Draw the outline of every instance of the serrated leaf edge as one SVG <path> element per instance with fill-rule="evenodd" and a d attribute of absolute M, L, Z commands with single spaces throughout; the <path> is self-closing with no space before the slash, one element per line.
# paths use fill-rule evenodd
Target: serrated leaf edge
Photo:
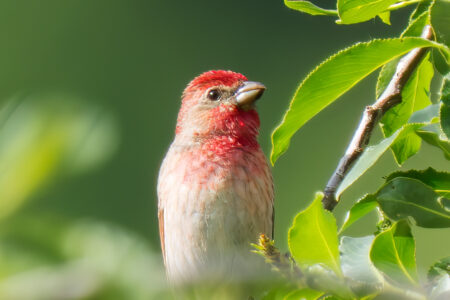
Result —
<path fill-rule="evenodd" d="M 327 63 L 332 60 L 337 56 L 345 52 L 348 52 L 360 45 L 368 46 L 375 43 L 386 41 L 395 40 L 399 40 L 401 41 L 406 39 L 411 40 L 417 40 L 426 41 L 430 43 L 435 45 L 438 49 L 442 49 L 446 51 L 447 55 L 450 55 L 450 49 L 444 45 L 436 42 L 417 37 L 407 37 L 403 38 L 374 39 L 370 41 L 366 42 L 358 42 L 346 48 L 341 50 L 329 57 L 317 66 L 311 71 L 307 75 L 294 92 L 294 96 L 297 95 L 299 91 L 307 80 L 320 68 Z M 270 161 L 273 166 L 276 161 L 287 149 L 288 147 L 286 149 L 278 154 L 276 158 L 274 158 L 274 151 L 273 153 L 274 145 L 274 135 L 278 130 L 284 123 L 289 112 L 292 108 L 293 102 L 294 97 L 291 97 L 291 100 L 289 106 L 284 115 L 280 123 L 271 134 L 271 139 L 272 149 L 270 157 Z M 404 54 L 400 54 L 392 58 L 388 61 L 391 61 L 396 58 Z M 339 94 L 336 98 L 337 99 L 347 91 L 342 92 L 344 93 Z M 290 142 L 290 138 L 287 145 L 289 146 Z M 359 82 L 358 80 L 355 84 Z M 373 69 L 376 70 L 377 68 Z"/>

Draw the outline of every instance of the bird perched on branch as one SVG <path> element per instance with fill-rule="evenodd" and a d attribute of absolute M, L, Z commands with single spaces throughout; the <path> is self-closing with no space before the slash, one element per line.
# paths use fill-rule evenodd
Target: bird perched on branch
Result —
<path fill-rule="evenodd" d="M 204 73 L 192 80 L 183 92 L 181 106 L 178 116 L 175 137 L 163 161 L 158 178 L 158 212 L 161 243 L 168 280 L 174 284 L 181 284 L 201 280 L 219 280 L 237 278 L 251 272 L 254 254 L 250 253 L 251 249 L 250 243 L 257 241 L 259 234 L 265 234 L 272 238 L 273 228 L 273 184 L 269 166 L 257 140 L 260 122 L 254 103 L 263 94 L 265 87 L 261 83 L 249 81 L 244 75 L 230 71 L 217 70 Z"/>

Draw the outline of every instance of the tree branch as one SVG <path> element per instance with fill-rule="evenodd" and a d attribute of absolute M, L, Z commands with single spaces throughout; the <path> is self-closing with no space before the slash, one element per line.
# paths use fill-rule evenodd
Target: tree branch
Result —
<path fill-rule="evenodd" d="M 360 123 L 344 155 L 341 159 L 337 167 L 332 176 L 329 180 L 324 190 L 324 197 L 322 201 L 325 209 L 332 211 L 337 204 L 336 191 L 339 186 L 355 162 L 361 155 L 364 151 L 370 140 L 371 135 L 378 122 L 388 110 L 401 103 L 402 99 L 401 93 L 407 82 L 427 52 L 429 48 L 416 48 L 411 51 L 405 56 L 399 62 L 395 73 L 382 95 L 376 101 L 373 105 L 367 106 L 364 112 Z M 428 25 L 426 25 L 420 37 L 431 40 L 433 36 L 432 27 Z"/>

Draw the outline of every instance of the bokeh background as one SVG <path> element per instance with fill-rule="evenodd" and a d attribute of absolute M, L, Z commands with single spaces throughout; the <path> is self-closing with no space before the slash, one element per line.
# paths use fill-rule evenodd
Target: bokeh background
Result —
<path fill-rule="evenodd" d="M 258 105 L 262 123 L 260 142 L 266 154 L 270 153 L 270 133 L 280 120 L 298 84 L 316 65 L 335 52 L 358 41 L 398 36 L 407 21 L 409 8 L 392 14 L 392 27 L 375 20 L 352 26 L 339 26 L 329 17 L 314 17 L 289 10 L 281 0 L 214 1 L 98 0 L 42 0 L 38 1 L 2 0 L 0 7 L 0 299 L 157 299 L 166 293 L 158 238 L 156 184 L 159 165 L 172 139 L 182 90 L 193 77 L 209 69 L 230 69 L 244 74 L 251 80 L 263 82 L 268 88 Z M 278 161 L 273 170 L 276 190 L 276 243 L 285 251 L 287 230 L 295 214 L 311 201 L 315 191 L 322 189 L 344 151 L 364 107 L 374 101 L 376 73 L 365 80 L 303 127 L 295 136 L 288 152 Z M 364 193 L 374 191 L 383 181 L 382 176 L 397 168 L 391 154 L 387 152 L 380 162 L 345 194 L 335 213 L 341 223 L 346 209 Z M 422 271 L 436 259 L 449 254 L 450 242 L 448 230 L 427 230 L 414 228 L 418 242 L 418 265 Z M 448 170 L 448 163 L 439 152 L 423 144 L 420 153 L 405 164 L 401 169 L 424 168 L 430 164 L 438 170 Z M 370 215 L 346 233 L 356 236 L 372 233 L 375 216 Z M 320 1 L 321 6 L 333 8 L 335 1 Z"/>

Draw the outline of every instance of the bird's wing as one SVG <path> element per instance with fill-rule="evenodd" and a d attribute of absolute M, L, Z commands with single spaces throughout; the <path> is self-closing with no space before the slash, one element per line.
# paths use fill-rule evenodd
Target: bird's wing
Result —
<path fill-rule="evenodd" d="M 159 230 L 161 246 L 164 262 L 165 263 L 165 252 L 164 233 L 164 209 L 159 207 L 158 212 L 159 226 Z"/>

